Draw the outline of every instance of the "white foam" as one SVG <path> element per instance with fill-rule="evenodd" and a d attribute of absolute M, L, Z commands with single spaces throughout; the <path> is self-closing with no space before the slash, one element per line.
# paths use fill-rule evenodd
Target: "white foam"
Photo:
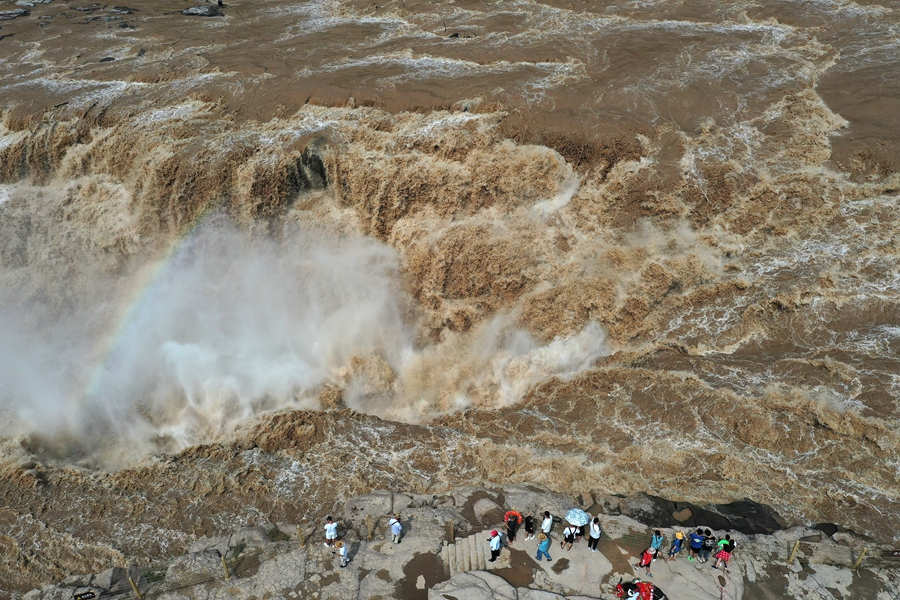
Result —
<path fill-rule="evenodd" d="M 545 217 L 567 206 L 578 190 L 580 185 L 580 181 L 577 176 L 573 176 L 565 185 L 563 188 L 554 198 L 538 202 L 533 206 L 533 210 L 542 216 Z"/>
<path fill-rule="evenodd" d="M 498 382 L 500 398 L 505 405 L 513 404 L 521 400 L 536 383 L 551 377 L 567 378 L 591 366 L 598 359 L 613 353 L 606 340 L 606 332 L 598 323 L 590 322 L 577 334 L 563 338 L 557 338 L 545 345 L 536 345 L 530 335 L 521 331 L 509 337 L 505 347 L 493 361 L 494 376 Z"/>
<path fill-rule="evenodd" d="M 0 206 L 12 198 L 13 190 L 13 186 L 8 184 L 0 184 Z"/>
<path fill-rule="evenodd" d="M 334 368 L 347 364 L 352 356 L 380 355 L 390 362 L 408 343 L 408 329 L 401 317 L 401 295 L 394 286 L 397 267 L 394 251 L 369 240 L 330 240 L 314 237 L 293 239 L 294 245 L 282 246 L 266 241 L 252 242 L 227 228 L 208 226 L 199 230 L 165 265 L 153 285 L 141 295 L 120 329 L 115 313 L 105 318 L 115 343 L 110 354 L 85 352 L 100 327 L 80 327 L 84 314 L 47 322 L 18 313 L 0 314 L 0 378 L 5 382 L 0 404 L 15 411 L 18 422 L 0 425 L 5 435 L 27 430 L 85 435 L 101 427 L 106 438 L 118 438 L 139 454 L 153 451 L 153 439 L 160 435 L 171 437 L 179 447 L 219 437 L 253 414 L 282 407 L 315 408 L 318 389 L 332 379 Z M 103 295 L 116 294 L 114 287 Z"/>
<path fill-rule="evenodd" d="M 432 135 L 442 130 L 459 127 L 459 126 L 472 121 L 483 121 L 491 119 L 491 115 L 481 114 L 477 114 L 466 112 L 457 112 L 448 114 L 437 119 L 430 121 L 416 131 L 416 135 L 425 137 Z"/>

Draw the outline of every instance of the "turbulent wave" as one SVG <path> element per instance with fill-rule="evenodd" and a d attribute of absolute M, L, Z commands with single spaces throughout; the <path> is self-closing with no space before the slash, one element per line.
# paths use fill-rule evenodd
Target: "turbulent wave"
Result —
<path fill-rule="evenodd" d="M 416 422 L 450 409 L 510 404 L 520 400 L 533 384 L 549 376 L 573 374 L 609 352 L 603 328 L 593 321 L 579 333 L 542 343 L 522 328 L 508 309 L 469 333 L 432 341 L 421 330 L 422 315 L 402 285 L 399 255 L 390 246 L 342 229 L 340 208 L 333 205 L 325 217 L 333 227 L 311 228 L 307 211 L 295 206 L 268 229 L 241 231 L 227 211 L 195 203 L 183 220 L 190 222 L 185 234 L 162 236 L 152 229 L 142 241 L 141 211 L 148 209 L 129 187 L 98 172 L 74 181 L 54 180 L 44 187 L 10 186 L 4 214 L 4 246 L 2 343 L 4 436 L 35 435 L 52 455 L 108 466 L 122 466 L 156 452 L 171 451 L 220 438 L 252 416 L 264 410 L 351 407 L 370 414 Z M 529 220 L 539 221 L 570 198 L 576 187 L 560 182 L 560 196 L 541 203 Z M 148 128 L 190 113 L 176 110 L 140 118 L 139 125 Z M 287 159 L 290 177 L 301 178 L 303 155 L 298 166 Z M 90 151 L 75 146 L 60 167 Z M 453 119 L 426 124 L 429 131 L 453 126 Z M 320 193 L 319 203 L 327 206 L 333 199 Z M 115 132 L 102 140 L 112 145 Z M 70 214 L 61 225 L 60 212 Z"/>

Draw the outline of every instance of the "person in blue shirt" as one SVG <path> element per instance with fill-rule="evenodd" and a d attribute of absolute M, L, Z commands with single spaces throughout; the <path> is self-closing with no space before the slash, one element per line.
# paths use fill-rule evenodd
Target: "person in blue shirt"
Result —
<path fill-rule="evenodd" d="M 657 551 L 657 555 L 661 554 L 664 542 L 664 538 L 659 530 L 655 530 L 651 538 L 649 547 L 654 549 Z"/>
<path fill-rule="evenodd" d="M 542 532 L 538 535 L 539 543 L 536 557 L 538 561 L 542 561 L 542 555 L 545 556 L 548 561 L 551 561 L 552 559 L 548 552 L 549 548 L 551 545 L 551 540 L 547 534 Z"/>
<path fill-rule="evenodd" d="M 498 531 L 494 530 L 495 531 L 491 531 L 491 536 L 488 541 L 490 545 L 491 557 L 488 562 L 495 562 L 499 556 L 502 545 L 502 539 Z"/>
<path fill-rule="evenodd" d="M 690 550 L 689 560 L 693 561 L 696 556 L 697 558 L 704 544 L 703 530 L 698 528 L 695 532 L 691 532 L 689 536 Z"/>
<path fill-rule="evenodd" d="M 674 561 L 677 557 L 681 550 L 684 539 L 684 533 L 681 531 L 676 531 L 672 546 L 668 554 L 668 561 Z"/>

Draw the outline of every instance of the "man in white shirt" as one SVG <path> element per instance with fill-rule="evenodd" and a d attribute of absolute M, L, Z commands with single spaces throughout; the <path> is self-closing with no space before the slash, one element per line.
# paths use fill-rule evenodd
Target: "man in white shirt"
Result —
<path fill-rule="evenodd" d="M 341 561 L 340 567 L 342 568 L 346 567 L 349 562 L 348 551 L 348 545 L 341 541 L 337 541 L 335 545 L 337 549 L 337 555 L 340 557 Z"/>
<path fill-rule="evenodd" d="M 399 544 L 402 532 L 402 526 L 400 522 L 400 515 L 398 514 L 393 516 L 388 523 L 392 534 L 392 543 Z"/>
<path fill-rule="evenodd" d="M 545 511 L 544 516 L 541 527 L 541 532 L 545 533 L 549 537 L 550 532 L 552 528 L 553 519 L 549 511 Z"/>
<path fill-rule="evenodd" d="M 333 520 L 331 516 L 328 516 L 326 520 L 325 531 L 325 541 L 324 545 L 327 547 L 332 547 L 337 537 L 337 530 L 338 526 Z"/>

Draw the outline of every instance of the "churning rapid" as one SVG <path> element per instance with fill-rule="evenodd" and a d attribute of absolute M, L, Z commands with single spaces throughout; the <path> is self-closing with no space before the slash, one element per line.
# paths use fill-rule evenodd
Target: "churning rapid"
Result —
<path fill-rule="evenodd" d="M 49 0 L 0 5 L 0 403 L 5 505 L 23 507 L 51 499 L 58 514 L 82 514 L 84 499 L 52 495 L 73 476 L 85 496 L 107 494 L 108 477 L 168 478 L 164 453 L 182 452 L 180 461 L 224 459 L 223 477 L 248 477 L 248 446 L 292 456 L 257 487 L 333 503 L 376 484 L 433 490 L 474 480 L 535 481 L 569 492 L 649 493 L 701 503 L 747 498 L 773 506 L 790 521 L 837 523 L 883 540 L 897 539 L 900 489 L 900 275 L 898 271 L 900 100 L 900 7 L 861 2 L 559 2 L 232 0 L 208 17 L 181 14 L 187 4 L 152 0 L 130 7 Z M 187 524 L 131 532 L 46 525 L 41 535 L 83 539 L 110 552 L 165 555 L 186 539 L 171 532 L 211 531 L 213 506 L 198 498 Z M 343 483 L 326 494 L 311 443 L 340 447 Z M 38 512 L 8 508 L 0 520 L 28 532 Z M 15 575 L 33 583 L 58 571 L 23 559 Z M 240 519 L 259 498 L 247 495 L 215 517 Z M 232 450 L 203 454 L 210 442 Z"/>

